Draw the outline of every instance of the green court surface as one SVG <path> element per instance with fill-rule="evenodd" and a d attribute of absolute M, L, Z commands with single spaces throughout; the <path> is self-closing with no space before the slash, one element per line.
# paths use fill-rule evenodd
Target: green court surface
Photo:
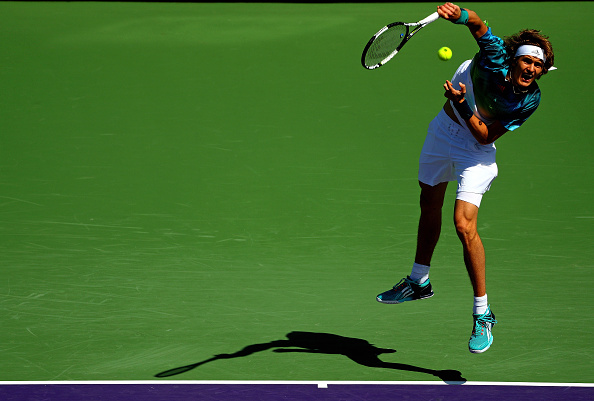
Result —
<path fill-rule="evenodd" d="M 415 36 L 398 57 L 381 69 L 369 72 L 360 66 L 360 52 L 372 34 L 393 20 L 417 21 L 433 12 L 437 3 L 307 4 L 186 3 L 2 2 L 0 6 L 0 252 L 1 380 L 150 380 L 161 372 L 247 349 L 243 354 L 217 359 L 163 380 L 285 380 L 440 381 L 431 371 L 456 370 L 468 381 L 593 382 L 592 316 L 594 273 L 594 205 L 591 114 L 592 54 L 584 45 L 592 41 L 593 2 L 470 3 L 461 5 L 477 11 L 501 37 L 532 26 L 551 36 L 558 69 L 539 81 L 544 97 L 540 108 L 522 128 L 498 140 L 500 174 L 482 203 L 479 226 L 487 252 L 488 295 L 499 323 L 494 330 L 495 342 L 487 354 L 471 355 L 466 348 L 472 325 L 472 293 L 451 219 L 454 187 L 449 188 L 442 237 L 435 254 L 431 276 L 436 296 L 429 300 L 394 306 L 378 304 L 374 298 L 411 271 L 418 215 L 417 160 L 428 124 L 444 103 L 442 84 L 462 61 L 473 56 L 477 47 L 466 29 L 439 19 Z M 379 355 L 385 367 L 365 367 L 366 343 L 394 351 Z M 308 337 L 308 347 L 276 349 L 291 331 Z M 444 45 L 454 50 L 451 62 L 439 61 L 436 51 Z"/>

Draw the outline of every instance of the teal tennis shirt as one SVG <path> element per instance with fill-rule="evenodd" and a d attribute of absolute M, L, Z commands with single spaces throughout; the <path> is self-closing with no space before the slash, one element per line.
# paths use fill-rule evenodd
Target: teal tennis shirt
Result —
<path fill-rule="evenodd" d="M 529 88 L 527 92 L 515 93 L 512 83 L 506 79 L 509 70 L 511 58 L 507 52 L 502 39 L 492 34 L 490 27 L 487 32 L 477 40 L 480 49 L 473 59 L 470 72 L 470 77 L 474 87 L 474 98 L 477 110 L 486 121 L 499 120 L 505 128 L 512 131 L 521 126 L 537 108 L 540 102 L 541 96 L 540 89 L 535 81 Z"/>

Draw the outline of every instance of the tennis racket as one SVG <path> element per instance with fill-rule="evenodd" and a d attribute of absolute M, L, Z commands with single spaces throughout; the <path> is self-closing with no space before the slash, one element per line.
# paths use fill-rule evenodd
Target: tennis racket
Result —
<path fill-rule="evenodd" d="M 424 27 L 430 23 L 436 21 L 440 16 L 435 12 L 419 22 L 414 23 L 394 22 L 384 27 L 371 38 L 364 49 L 361 60 L 363 66 L 368 69 L 375 69 L 385 64 L 393 58 L 412 37 Z"/>

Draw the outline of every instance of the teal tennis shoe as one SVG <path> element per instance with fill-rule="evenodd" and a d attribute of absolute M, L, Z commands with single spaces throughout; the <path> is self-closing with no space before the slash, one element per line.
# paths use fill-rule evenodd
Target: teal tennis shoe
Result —
<path fill-rule="evenodd" d="M 434 295 L 429 279 L 427 279 L 424 283 L 420 284 L 412 280 L 411 280 L 409 276 L 403 279 L 391 289 L 380 294 L 375 298 L 378 302 L 386 304 L 398 304 L 403 302 L 423 299 L 431 297 Z"/>
<path fill-rule="evenodd" d="M 491 311 L 489 306 L 484 314 L 481 315 L 473 314 L 474 324 L 472 333 L 469 342 L 469 351 L 472 353 L 482 353 L 489 349 L 493 342 L 492 329 L 497 322 L 495 319 L 495 315 Z"/>

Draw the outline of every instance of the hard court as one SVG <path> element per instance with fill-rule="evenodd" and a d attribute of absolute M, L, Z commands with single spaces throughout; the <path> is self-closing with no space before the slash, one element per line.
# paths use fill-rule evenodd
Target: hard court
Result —
<path fill-rule="evenodd" d="M 433 12 L 438 3 L 240 3 L 0 2 L 0 340 L 0 395 L 10 401 L 21 384 L 26 394 L 57 392 L 59 383 L 127 383 L 159 391 L 161 381 L 178 390 L 188 383 L 223 386 L 202 393 L 286 390 L 285 399 L 315 399 L 304 389 L 301 397 L 286 388 L 293 383 L 318 384 L 314 392 L 324 391 L 324 383 L 357 383 L 370 392 L 410 383 L 430 399 L 458 387 L 477 392 L 481 383 L 561 384 L 569 400 L 592 397 L 593 367 L 594 207 L 591 112 L 592 56 L 582 45 L 592 41 L 593 2 L 459 3 L 487 19 L 495 34 L 505 36 L 526 28 L 539 28 L 552 39 L 557 69 L 538 81 L 543 94 L 541 106 L 524 126 L 497 141 L 499 175 L 482 203 L 478 226 L 487 252 L 487 292 L 497 318 L 492 349 L 481 355 L 471 355 L 466 347 L 472 326 L 472 292 L 451 218 L 455 185 L 448 188 L 442 234 L 430 271 L 435 296 L 429 300 L 398 305 L 380 305 L 374 298 L 408 274 L 413 261 L 418 219 L 417 162 L 428 124 L 444 103 L 442 84 L 478 49 L 467 29 L 439 20 L 420 31 L 393 61 L 370 72 L 360 66 L 361 51 L 372 34 L 391 21 L 418 21 Z M 118 400 L 79 389 L 79 400 Z M 454 56 L 448 63 L 438 60 L 437 49 L 450 46 Z"/>

